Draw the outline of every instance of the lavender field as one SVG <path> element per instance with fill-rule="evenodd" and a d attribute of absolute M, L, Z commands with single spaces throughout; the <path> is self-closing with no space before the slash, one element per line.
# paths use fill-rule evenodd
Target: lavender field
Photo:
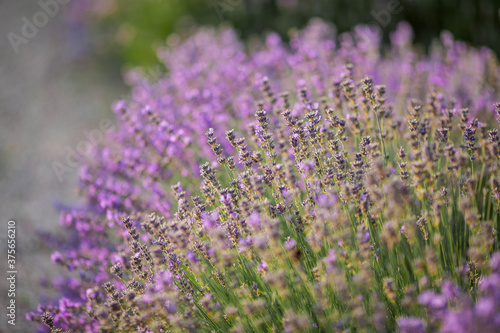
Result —
<path fill-rule="evenodd" d="M 387 34 L 382 27 L 361 22 L 345 32 L 337 30 L 335 23 L 312 16 L 306 25 L 290 29 L 286 37 L 269 29 L 246 39 L 230 24 L 185 25 L 154 47 L 159 63 L 154 67 L 124 70 L 123 81 L 129 88 L 127 94 L 109 69 L 108 76 L 94 53 L 80 49 L 62 65 L 56 62 L 45 74 L 53 88 L 43 80 L 28 86 L 40 90 L 41 100 L 30 95 L 27 110 L 45 109 L 51 117 L 33 111 L 21 117 L 6 112 L 5 139 L 19 135 L 12 122 L 36 132 L 44 128 L 38 139 L 32 134 L 20 137 L 22 147 L 35 146 L 27 151 L 2 143 L 8 162 L 2 168 L 23 181 L 2 180 L 21 197 L 5 199 L 8 218 L 18 222 L 18 327 L 0 326 L 9 332 L 103 332 L 469 332 L 500 333 L 500 133 L 500 67 L 497 54 L 491 48 L 457 40 L 450 31 L 439 31 L 427 47 L 414 41 L 419 29 L 401 21 Z M 16 110 L 12 104 L 23 99 L 5 94 L 4 110 Z M 40 31 L 39 43 L 54 41 L 53 36 Z M 21 164 L 29 174 L 45 175 L 28 177 L 15 169 Z M 29 63 L 30 51 L 25 51 L 22 60 Z M 34 73 L 25 68 L 21 71 L 30 77 Z M 37 47 L 34 40 L 25 49 Z M 34 184 L 42 187 L 31 194 Z"/>

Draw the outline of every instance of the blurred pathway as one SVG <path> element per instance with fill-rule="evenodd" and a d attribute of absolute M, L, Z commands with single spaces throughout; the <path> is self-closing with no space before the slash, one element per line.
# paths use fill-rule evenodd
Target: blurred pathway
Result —
<path fill-rule="evenodd" d="M 41 278 L 50 278 L 57 274 L 56 266 L 49 262 L 51 250 L 35 237 L 34 230 L 54 230 L 58 224 L 58 216 L 53 204 L 57 202 L 72 203 L 78 200 L 76 193 L 77 169 L 70 174 L 65 174 L 62 183 L 58 180 L 51 166 L 53 161 L 64 162 L 66 145 L 76 149 L 78 142 L 86 138 L 82 132 L 97 128 L 101 118 L 114 119 L 109 107 L 112 101 L 121 98 L 125 90 L 118 78 L 112 79 L 110 73 L 87 60 L 68 60 L 71 49 L 65 41 L 64 12 L 60 11 L 26 44 L 19 44 L 19 54 L 15 53 L 7 37 L 9 31 L 21 35 L 22 17 L 32 18 L 41 9 L 36 1 L 20 0 L 0 0 L 0 224 L 0 309 L 6 309 L 6 281 L 5 277 L 6 251 L 5 224 L 11 218 L 17 222 L 17 266 L 18 271 L 17 300 L 17 322 L 14 329 L 6 323 L 5 310 L 0 311 L 0 332 L 33 332 L 33 325 L 27 323 L 24 314 L 29 308 L 38 305 L 39 290 L 37 286 Z"/>

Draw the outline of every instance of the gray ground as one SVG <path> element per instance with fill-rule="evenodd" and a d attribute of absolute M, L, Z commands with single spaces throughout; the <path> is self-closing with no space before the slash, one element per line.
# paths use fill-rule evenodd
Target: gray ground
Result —
<path fill-rule="evenodd" d="M 75 45 L 68 45 L 66 29 L 63 24 L 65 12 L 60 12 L 26 44 L 20 45 L 18 55 L 14 52 L 7 37 L 8 32 L 20 33 L 23 15 L 30 18 L 40 9 L 36 1 L 12 0 L 0 0 L 0 227 L 0 332 L 31 332 L 35 327 L 25 321 L 25 312 L 38 305 L 38 298 L 46 292 L 39 289 L 39 281 L 43 278 L 49 279 L 58 273 L 55 265 L 49 261 L 52 249 L 36 238 L 35 230 L 58 230 L 58 214 L 54 207 L 55 202 L 74 203 L 79 201 L 76 191 L 77 170 L 63 176 L 63 181 L 59 181 L 51 166 L 54 161 L 64 163 L 66 145 L 76 149 L 78 143 L 86 138 L 82 132 L 98 128 L 100 119 L 114 119 L 110 107 L 112 101 L 120 98 L 124 93 L 123 85 L 107 71 L 85 58 L 74 59 L 70 55 Z M 6 264 L 7 257 L 6 236 L 6 222 L 13 218 L 17 223 L 17 318 L 15 327 L 8 325 L 5 311 L 7 305 Z"/>

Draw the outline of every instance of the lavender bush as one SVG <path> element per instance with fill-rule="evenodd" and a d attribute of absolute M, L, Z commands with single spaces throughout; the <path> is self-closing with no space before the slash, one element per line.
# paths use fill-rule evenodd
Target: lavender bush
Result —
<path fill-rule="evenodd" d="M 289 45 L 284 45 L 276 34 L 243 46 L 231 30 L 202 29 L 184 42 L 171 37 L 167 47 L 158 52 L 169 72 L 154 84 L 135 71 L 125 77 L 133 89 L 130 98 L 114 105 L 119 124 L 108 140 L 81 169 L 81 191 L 87 202 L 84 209 L 64 208 L 60 223 L 68 229 L 68 237 L 51 259 L 74 273 L 53 283 L 62 295 L 58 303 L 45 302 L 27 318 L 43 323 L 53 332 L 282 332 L 476 332 L 500 331 L 500 258 L 498 233 L 500 186 L 498 170 L 500 150 L 495 118 L 500 120 L 499 87 L 500 70 L 494 55 L 489 49 L 473 50 L 444 32 L 426 56 L 411 44 L 411 29 L 402 23 L 392 35 L 392 49 L 380 50 L 380 33 L 359 25 L 352 33 L 336 36 L 333 28 L 320 21 L 312 21 L 305 30 L 294 32 Z"/>

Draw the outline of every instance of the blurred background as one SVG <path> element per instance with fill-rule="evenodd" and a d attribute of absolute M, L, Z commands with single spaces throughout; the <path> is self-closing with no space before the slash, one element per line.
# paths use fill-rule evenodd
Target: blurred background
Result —
<path fill-rule="evenodd" d="M 456 39 L 466 41 L 475 46 L 488 46 L 498 53 L 500 49 L 500 37 L 499 0 L 289 0 L 143 0 L 139 2 L 123 0 L 81 0 L 75 7 L 73 21 L 75 39 L 87 38 L 80 51 L 87 52 L 92 48 L 92 53 L 110 61 L 115 65 L 124 64 L 130 66 L 145 65 L 150 66 L 156 64 L 155 47 L 162 42 L 168 34 L 182 30 L 193 24 L 202 25 L 215 25 L 225 22 L 235 27 L 244 39 L 261 34 L 266 31 L 277 31 L 285 40 L 290 29 L 304 27 L 311 17 L 319 17 L 334 23 L 339 32 L 347 31 L 357 24 L 375 24 L 384 31 L 387 40 L 388 33 L 401 21 L 408 21 L 415 30 L 415 41 L 425 47 L 443 30 L 450 30 Z"/>
<path fill-rule="evenodd" d="M 68 150 L 74 149 L 87 137 L 85 133 L 99 128 L 99 123 L 106 119 L 114 120 L 110 105 L 128 93 L 121 76 L 129 68 L 142 67 L 145 71 L 160 72 L 166 71 L 156 57 L 155 49 L 164 43 L 170 33 L 185 35 L 197 25 L 233 25 L 243 39 L 249 39 L 269 31 L 276 31 L 286 40 L 291 29 L 301 28 L 313 17 L 320 17 L 335 24 L 339 32 L 347 31 L 357 24 L 373 24 L 383 30 L 385 39 L 399 21 L 409 21 L 415 32 L 415 40 L 424 51 L 442 30 L 449 30 L 457 38 L 475 46 L 485 45 L 500 55 L 500 0 L 208 0 L 56 0 L 0 0 L 0 159 L 1 269 L 6 272 L 6 224 L 9 219 L 17 221 L 17 324 L 15 329 L 7 325 L 4 315 L 0 321 L 0 332 L 31 332 L 35 327 L 24 319 L 24 313 L 37 306 L 40 298 L 52 297 L 40 291 L 40 283 L 47 283 L 58 274 L 57 267 L 50 262 L 51 248 L 42 240 L 48 232 L 58 233 L 58 204 L 81 204 L 77 194 L 77 167 L 59 173 L 54 170 L 54 163 L 64 164 Z M 6 306 L 6 280 L 3 272 L 0 284 L 0 308 Z"/>

